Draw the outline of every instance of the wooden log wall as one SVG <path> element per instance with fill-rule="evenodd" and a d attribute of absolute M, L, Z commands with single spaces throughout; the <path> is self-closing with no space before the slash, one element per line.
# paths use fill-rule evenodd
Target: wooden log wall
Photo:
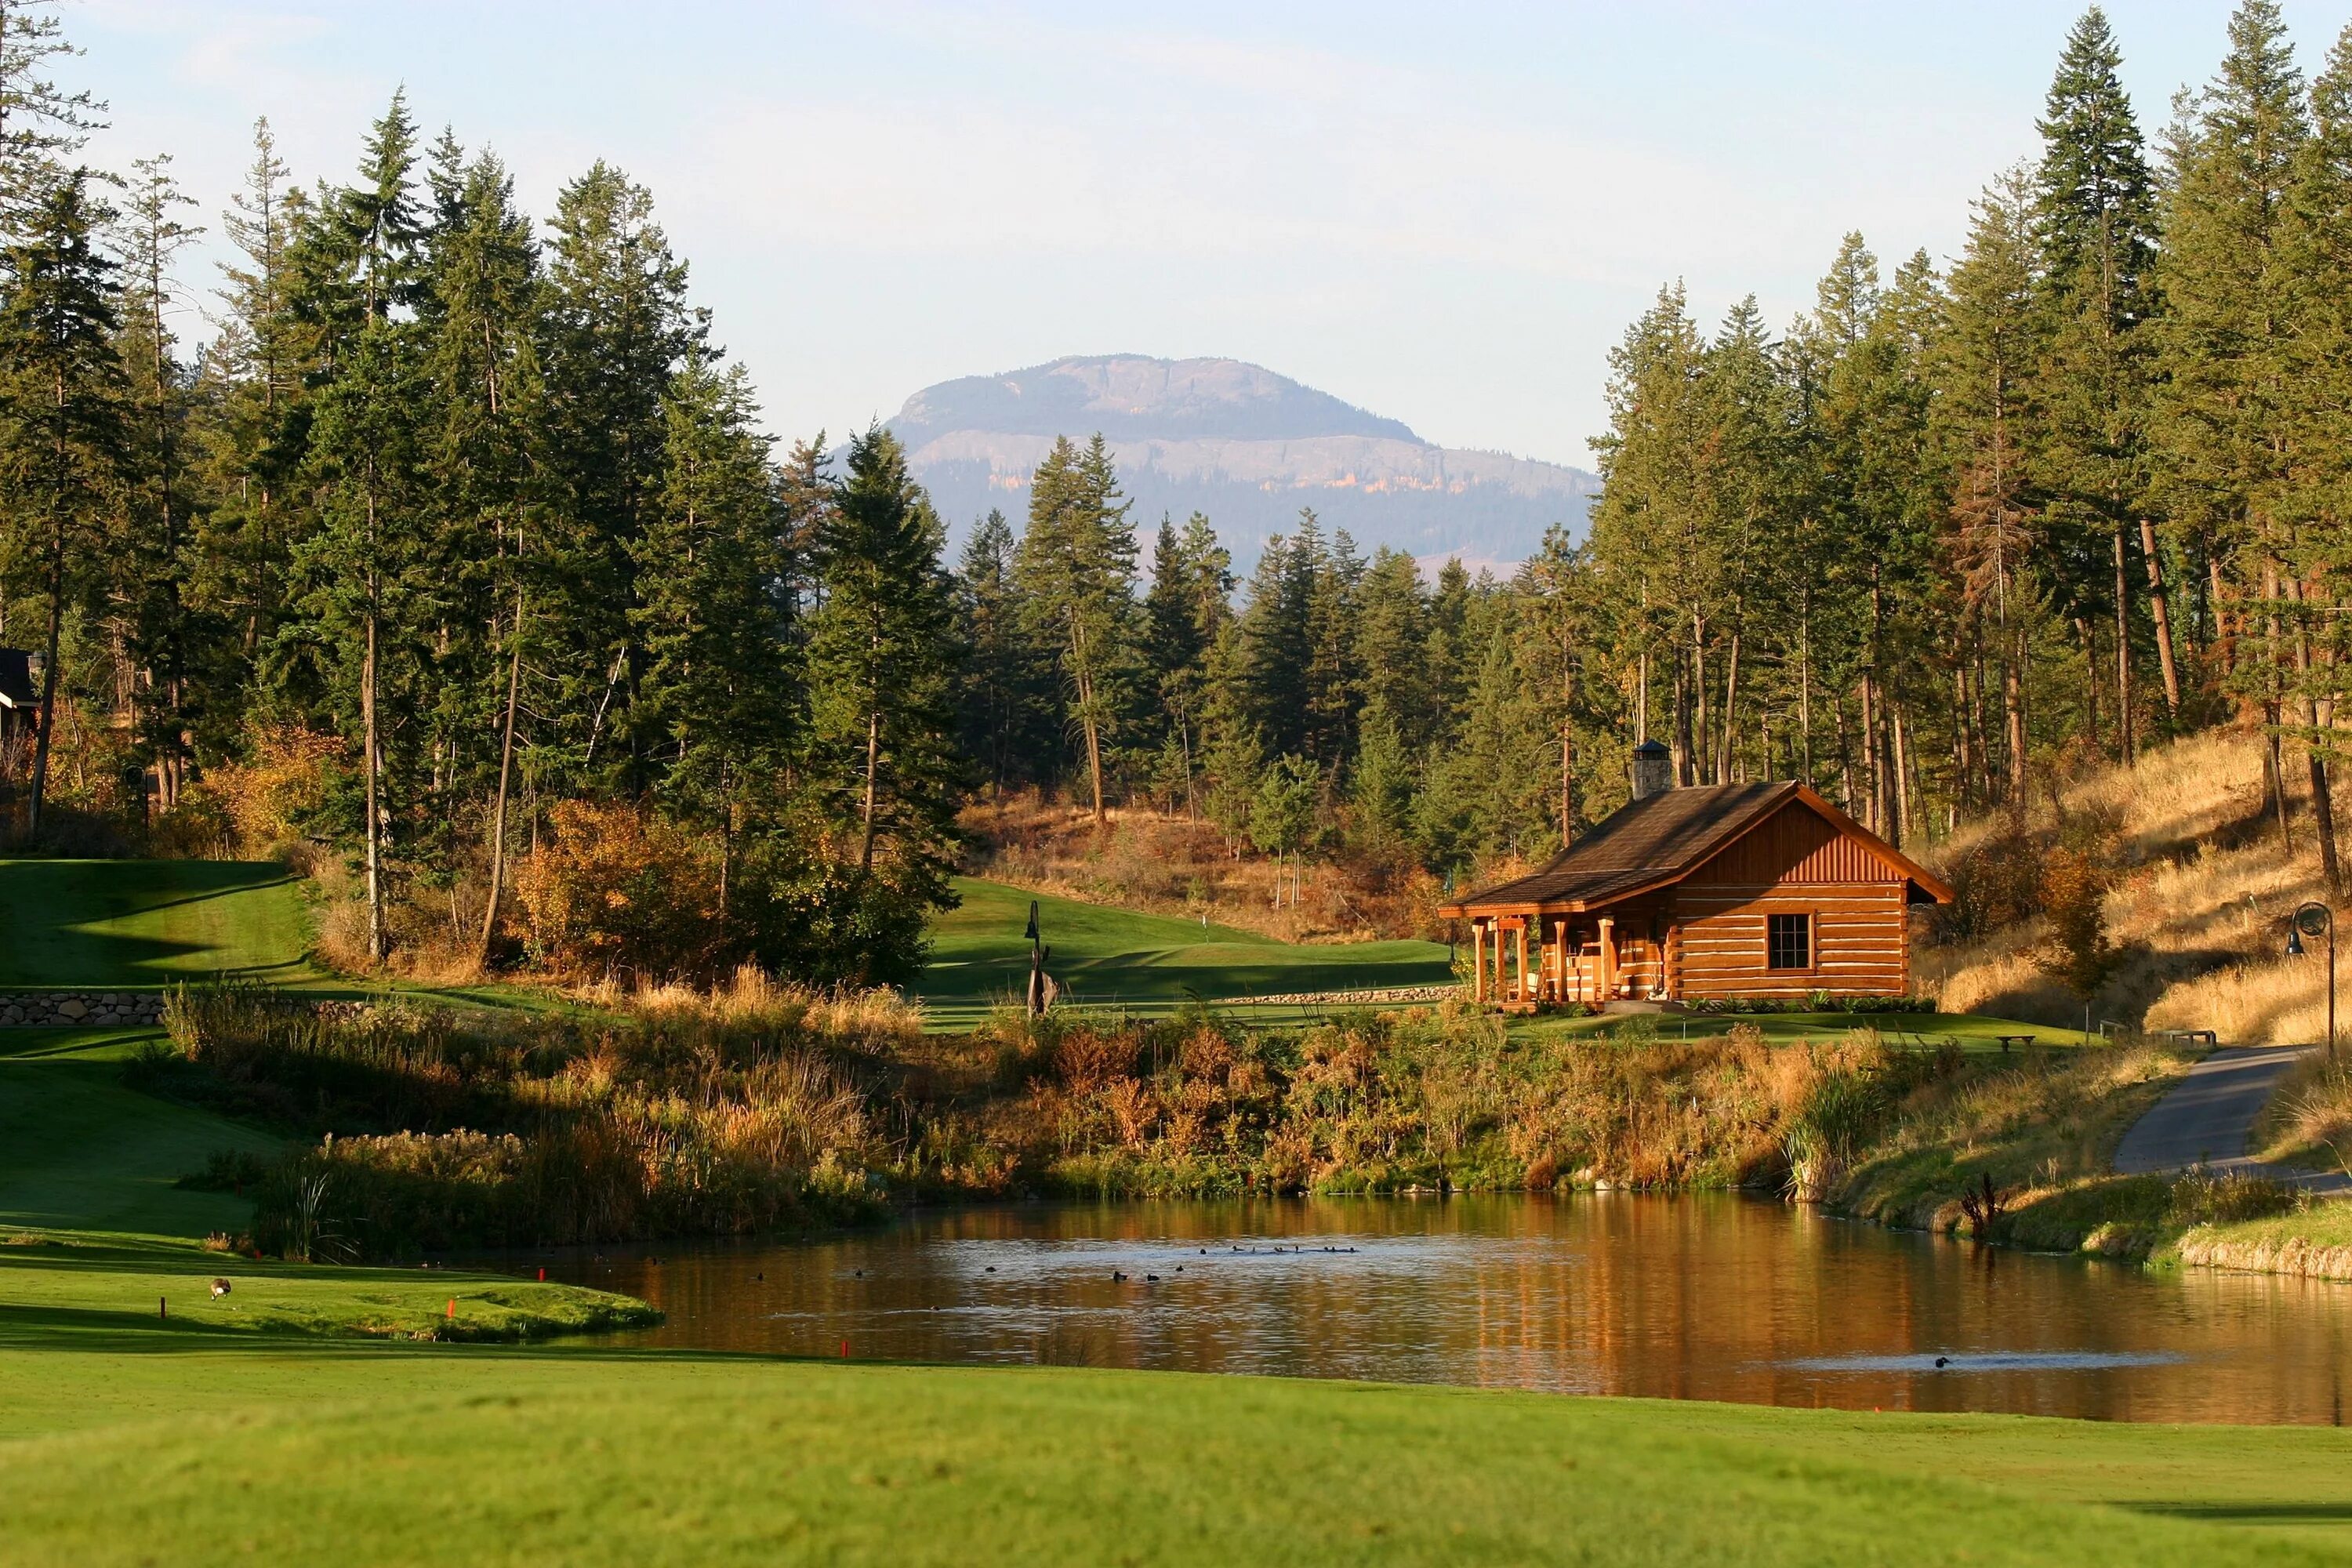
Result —
<path fill-rule="evenodd" d="M 1844 837 L 1809 810 L 1794 805 L 1785 808 L 1686 878 L 1675 890 L 1676 994 L 1689 997 L 1734 996 L 1799 998 L 1819 991 L 1836 996 L 1900 995 L 1910 989 L 1907 880 L 1863 844 Z M 1810 966 L 1798 972 L 1768 968 L 1769 915 L 1802 914 L 1811 918 Z"/>

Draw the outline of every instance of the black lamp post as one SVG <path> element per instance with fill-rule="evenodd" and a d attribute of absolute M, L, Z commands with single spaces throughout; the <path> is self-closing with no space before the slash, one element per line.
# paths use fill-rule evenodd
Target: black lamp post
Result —
<path fill-rule="evenodd" d="M 2336 1058 L 2336 949 L 2332 910 L 2325 903 L 2309 900 L 2297 908 L 2290 917 L 2290 929 L 2286 951 L 2288 956 L 2302 956 L 2305 951 L 2302 937 L 2326 935 L 2327 945 L 2327 1052 L 2330 1062 Z"/>

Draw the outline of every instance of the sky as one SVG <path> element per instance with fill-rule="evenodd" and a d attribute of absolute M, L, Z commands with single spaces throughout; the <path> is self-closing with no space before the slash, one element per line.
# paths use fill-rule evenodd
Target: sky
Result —
<path fill-rule="evenodd" d="M 403 87 L 420 122 L 499 152 L 542 219 L 565 181 L 604 158 L 646 186 L 720 342 L 751 371 L 772 429 L 790 437 L 864 426 L 928 384 L 1089 353 L 1241 357 L 1409 425 L 1427 439 L 1590 467 L 1589 438 L 1605 427 L 1606 352 L 1662 285 L 1680 279 L 1705 321 L 1752 292 L 1775 323 L 1805 308 L 1843 234 L 1859 228 L 1883 260 L 1958 250 L 1971 199 L 1999 170 L 2036 152 L 2035 119 L 2075 6 L 2021 3 L 1393 5 L 746 4 L 60 0 L 60 21 L 87 53 L 56 74 L 110 100 L 111 122 L 85 156 L 107 168 L 166 151 L 213 233 L 184 263 L 190 336 L 205 335 L 223 209 L 266 114 L 299 180 L 348 176 L 368 123 Z M 2107 7 L 2146 132 L 2160 130 L 2175 90 L 2209 80 L 2225 46 L 2226 3 L 2115 0 Z M 2284 3 L 2304 68 L 2315 74 L 2352 13 L 2352 0 Z"/>

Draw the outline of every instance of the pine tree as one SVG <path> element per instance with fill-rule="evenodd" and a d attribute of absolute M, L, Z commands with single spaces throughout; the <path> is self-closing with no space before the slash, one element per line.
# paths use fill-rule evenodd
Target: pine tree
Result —
<path fill-rule="evenodd" d="M 124 619 L 117 638 L 128 705 L 144 766 L 152 772 L 155 797 L 167 811 L 177 804 L 192 756 L 194 711 L 209 685 L 206 651 L 218 645 L 218 630 L 192 594 L 198 505 L 190 453 L 194 387 L 175 353 L 176 338 L 170 318 L 177 307 L 174 258 L 203 231 L 180 221 L 175 209 L 195 205 L 177 187 L 168 154 L 135 163 L 138 178 L 130 187 L 121 237 L 129 271 L 120 348 L 134 416 L 128 468 L 131 531 L 113 556 L 114 601 Z"/>
<path fill-rule="evenodd" d="M 2234 686 L 2259 710 L 2267 733 L 2270 795 L 2284 840 L 2288 825 L 2279 740 L 2288 679 L 2281 577 L 2288 550 L 2285 449 L 2277 437 L 2291 416 L 2286 332 L 2294 308 L 2284 243 L 2296 156 L 2309 134 L 2302 82 L 2278 8 L 2271 0 L 2243 0 L 2229 22 L 2230 50 L 2217 77 L 2196 100 L 2172 147 L 2163 222 L 2166 247 L 2158 270 L 2166 308 L 2156 327 L 2162 376 L 2157 430 L 2168 508 L 2218 577 L 2231 582 L 2240 608 L 2216 607 L 2252 635 L 2234 638 Z M 2323 860 L 2333 866 L 2332 831 L 2322 843 Z M 2315 753 L 2314 785 L 2324 786 L 2325 772 Z"/>
<path fill-rule="evenodd" d="M 2071 32 L 2040 126 L 2045 148 L 2036 174 L 2034 226 L 2042 254 L 2039 283 L 2046 359 L 2037 375 L 2044 426 L 2036 468 L 2055 529 L 2101 533 L 2112 574 L 2105 584 L 2114 620 L 2117 754 L 2128 763 L 2136 753 L 2128 542 L 2147 513 L 2145 425 L 2151 385 L 2151 344 L 2139 330 L 2153 307 L 2150 278 L 2156 258 L 2154 182 L 2132 107 L 2119 81 L 2121 57 L 2103 13 L 2094 5 Z M 2168 711 L 2178 714 L 2179 693 L 2161 593 L 2151 597 Z"/>
<path fill-rule="evenodd" d="M 445 133 L 432 175 L 436 210 L 426 250 L 420 312 L 431 426 L 424 457 L 437 515 L 435 550 L 449 595 L 444 624 L 436 637 L 436 774 L 446 805 L 437 819 L 454 833 L 457 797 L 490 788 L 488 886 L 475 947 L 486 958 L 499 923 L 506 885 L 508 823 L 514 780 L 533 595 L 546 598 L 542 564 L 550 485 L 544 385 L 537 351 L 545 299 L 528 220 L 514 206 L 511 181 L 500 162 L 486 153 L 469 162 Z"/>
<path fill-rule="evenodd" d="M 2344 673 L 2352 668 L 2352 643 L 2347 643 L 2346 579 L 2352 571 L 2352 27 L 2345 29 L 2310 92 L 2312 132 L 2297 151 L 2284 244 L 2289 275 L 2290 334 L 2285 348 L 2291 470 L 2284 503 L 2293 531 L 2286 582 L 2303 740 L 2314 782 L 2315 812 L 2329 812 L 2322 858 L 2332 840 L 2332 784 L 2336 710 L 2346 696 Z M 2341 898 L 2341 868 L 2331 872 L 2330 892 Z"/>
<path fill-rule="evenodd" d="M 1010 783 L 1036 779 L 1052 751 L 1058 725 L 1052 713 L 1050 654 L 1038 649 L 1023 620 L 1014 577 L 1016 538 L 1001 511 L 992 510 L 969 536 L 956 578 L 959 637 L 966 652 L 968 700 L 960 705 L 961 748 L 999 800 Z"/>
<path fill-rule="evenodd" d="M 2034 523 L 2039 500 L 2031 479 L 2033 374 L 2042 356 L 2036 300 L 2038 259 L 2022 178 L 2013 174 L 1988 188 L 1976 205 L 1968 251 L 1951 276 L 1947 330 L 1939 355 L 1941 439 L 1955 471 L 1952 549 L 1969 614 L 1979 624 L 1990 618 L 2000 679 L 2007 805 L 2014 824 L 2021 829 L 2030 803 L 2027 697 L 2027 634 L 2035 587 L 2029 574 L 2039 541 Z"/>
<path fill-rule="evenodd" d="M 937 563 L 944 536 L 928 499 L 907 474 L 903 447 L 878 425 L 852 440 L 835 505 L 827 515 L 818 546 L 823 595 L 812 628 L 809 662 L 816 774 L 829 819 L 854 836 L 857 881 L 878 882 L 905 904 L 923 909 L 947 908 L 961 765 L 953 745 L 956 724 L 950 685 L 957 666 L 951 588 Z"/>
<path fill-rule="evenodd" d="M 1106 744 L 1117 732 L 1129 698 L 1130 675 L 1136 658 L 1136 603 L 1131 590 L 1138 548 L 1106 442 L 1098 432 L 1083 450 L 1061 437 L 1033 475 L 1030 520 L 1016 559 L 1020 584 L 1034 637 L 1055 649 L 1068 692 L 1067 717 L 1082 738 L 1094 815 L 1098 826 L 1107 821 L 1104 779 Z"/>
<path fill-rule="evenodd" d="M 672 817 L 718 839 L 720 856 L 719 917 L 724 922 L 737 847 L 755 791 L 782 772 L 788 752 L 799 742 L 800 670 L 775 487 L 749 382 L 740 366 L 723 370 L 698 357 L 676 376 L 665 406 L 664 483 L 649 527 L 632 545 L 642 596 L 631 616 L 631 635 L 645 661 L 633 722 L 646 731 L 640 749 L 661 772 L 657 791 Z M 878 753 L 868 758 L 862 866 L 870 868 L 882 784 Z M 853 563 L 838 563 L 854 599 L 842 609 L 851 615 L 877 574 L 905 570 L 902 562 Z M 879 746 L 882 705 L 868 705 L 869 744 Z M 839 657 L 837 628 L 827 649 Z"/>
<path fill-rule="evenodd" d="M 274 638 L 283 603 L 287 542 L 286 496 L 307 436 L 306 364 L 299 348 L 307 335 L 296 320 L 290 251 L 310 220 L 308 202 L 279 157 L 267 120 L 257 122 L 255 159 L 224 221 L 224 229 L 245 260 L 224 268 L 229 312 L 204 363 L 210 416 L 202 427 L 209 504 L 201 519 L 197 572 L 205 597 L 231 629 L 232 641 L 219 651 L 214 710 L 228 709 L 224 694 L 253 685 L 262 647 Z M 215 745 L 230 745 L 236 727 L 232 715 L 215 734 Z"/>
<path fill-rule="evenodd" d="M 429 630 L 440 617 L 436 598 L 445 586 L 428 551 L 424 474 L 425 390 L 419 330 L 411 313 L 420 288 L 420 232 L 413 200 L 415 129 L 398 95 L 370 133 L 358 182 L 332 194 L 304 237 L 309 284 L 298 304 L 320 328 L 325 372 L 305 459 L 319 500 L 314 526 L 291 550 L 300 617 L 278 635 L 311 676 L 342 733 L 360 740 L 360 826 L 370 960 L 380 964 L 389 955 L 395 825 L 413 818 L 420 796 L 419 714 L 430 700 L 425 672 Z"/>
<path fill-rule="evenodd" d="M 21 234 L 34 238 L 47 213 L 44 199 L 50 185 L 68 176 L 60 161 L 83 146 L 88 132 L 102 128 L 107 106 L 86 91 L 63 91 L 45 74 L 54 63 L 83 52 L 68 42 L 55 16 L 38 14 L 21 0 L 0 0 L 0 237 Z"/>
<path fill-rule="evenodd" d="M 654 216 L 651 195 L 601 161 L 560 193 L 552 225 L 542 371 L 547 390 L 549 460 L 556 496 L 542 555 L 551 603 L 542 621 L 546 665 L 552 677 L 549 766 L 577 780 L 611 779 L 631 788 L 646 781 L 633 759 L 614 756 L 614 736 L 632 733 L 625 716 L 637 673 L 627 618 L 637 598 L 629 550 L 649 523 L 660 490 L 667 429 L 663 405 L 674 374 L 707 335 L 707 323 L 685 306 L 687 268 L 674 257 Z"/>
<path fill-rule="evenodd" d="M 38 724 L 36 731 L 26 832 L 37 839 L 42 830 L 56 711 L 59 697 L 62 636 L 68 610 L 93 591 L 113 499 L 128 464 L 131 436 L 124 380 L 113 341 L 118 328 L 119 268 L 98 249 L 93 235 L 110 215 L 89 196 L 88 175 L 78 171 L 51 183 L 5 257 L 5 293 L 0 296 L 0 505 L 11 559 L 32 573 L 46 612 Z"/>

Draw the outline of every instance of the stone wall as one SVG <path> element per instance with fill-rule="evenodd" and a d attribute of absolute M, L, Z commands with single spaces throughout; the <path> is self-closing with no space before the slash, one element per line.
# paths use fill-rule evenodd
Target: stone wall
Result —
<path fill-rule="evenodd" d="M 150 1025 L 159 1023 L 164 997 L 158 992 L 47 991 L 0 994 L 0 1027 L 32 1026 L 89 1027 L 93 1026 Z"/>

